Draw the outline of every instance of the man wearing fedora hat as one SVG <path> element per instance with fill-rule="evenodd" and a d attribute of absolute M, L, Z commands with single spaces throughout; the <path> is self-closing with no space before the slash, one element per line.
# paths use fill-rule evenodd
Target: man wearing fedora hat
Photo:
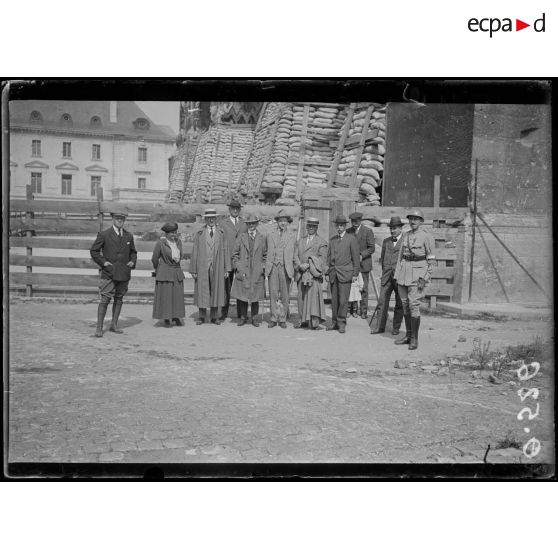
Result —
<path fill-rule="evenodd" d="M 402 303 L 394 276 L 395 271 L 401 246 L 402 232 L 403 224 L 399 216 L 392 216 L 389 223 L 390 235 L 383 241 L 380 259 L 382 270 L 380 295 L 376 310 L 376 325 L 372 322 L 370 323 L 371 329 L 371 334 L 384 333 L 387 319 L 389 304 L 392 292 L 395 292 L 395 306 L 393 318 L 392 335 L 398 335 L 403 317 L 403 308 Z"/>
<path fill-rule="evenodd" d="M 114 300 L 112 310 L 112 321 L 109 331 L 116 333 L 124 333 L 118 326 L 118 321 L 123 303 L 123 298 L 127 291 L 132 269 L 134 269 L 137 261 L 137 255 L 132 234 L 123 228 L 124 223 L 128 214 L 124 211 L 110 213 L 114 222 L 111 227 L 98 233 L 96 239 L 91 247 L 90 252 L 92 258 L 100 267 L 100 302 L 98 307 L 95 337 L 103 337 L 103 322 L 112 297 Z"/>
<path fill-rule="evenodd" d="M 265 298 L 265 267 L 267 248 L 266 237 L 257 230 L 259 218 L 256 214 L 249 214 L 245 220 L 248 228 L 247 232 L 240 233 L 236 240 L 232 258 L 233 263 L 236 273 L 231 292 L 231 296 L 236 298 L 240 318 L 237 326 L 244 326 L 247 322 L 248 304 L 251 304 L 251 322 L 253 326 L 259 327 L 258 315 L 259 311 L 259 301 Z"/>
<path fill-rule="evenodd" d="M 205 225 L 194 235 L 190 272 L 195 281 L 194 296 L 194 303 L 199 309 L 199 315 L 196 325 L 203 325 L 206 320 L 206 309 L 210 307 L 210 321 L 218 326 L 221 322 L 218 312 L 225 302 L 225 280 L 227 275 L 231 270 L 231 260 L 228 247 L 223 229 L 216 224 L 217 216 L 216 210 L 208 207 L 204 214 Z"/>
<path fill-rule="evenodd" d="M 306 327 L 313 330 L 321 329 L 320 324 L 326 320 L 325 307 L 322 290 L 323 277 L 326 265 L 327 255 L 327 242 L 317 234 L 319 220 L 314 217 L 307 217 L 306 222 L 307 235 L 300 239 L 297 243 L 294 254 L 295 276 L 298 287 L 298 309 L 300 321 L 293 327 L 297 328 Z"/>
<path fill-rule="evenodd" d="M 355 235 L 346 232 L 347 218 L 341 215 L 336 217 L 334 222 L 337 233 L 331 238 L 328 253 L 328 272 L 331 290 L 332 316 L 332 325 L 326 329 L 331 330 L 337 330 L 341 333 L 345 333 L 349 294 L 351 287 L 351 283 L 357 281 L 360 267 L 360 252 L 358 243 Z"/>
<path fill-rule="evenodd" d="M 237 238 L 242 233 L 247 231 L 247 223 L 240 218 L 241 204 L 239 200 L 232 200 L 228 205 L 229 215 L 223 216 L 219 223 L 225 234 L 226 241 L 228 245 L 230 255 L 232 256 Z M 231 260 L 232 273 L 227 276 L 225 283 L 225 303 L 222 308 L 221 319 L 223 320 L 227 318 L 230 304 L 232 283 L 236 271 Z M 240 310 L 237 305 L 236 313 L 238 318 L 240 318 Z"/>
<path fill-rule="evenodd" d="M 372 268 L 372 255 L 375 250 L 375 240 L 374 233 L 371 228 L 362 225 L 363 214 L 360 212 L 354 212 L 349 215 L 351 226 L 347 232 L 355 235 L 359 244 L 360 256 L 360 270 L 363 281 L 363 285 L 360 306 L 360 314 L 361 318 L 366 319 L 368 310 L 369 286 L 370 275 Z"/>
<path fill-rule="evenodd" d="M 406 326 L 406 337 L 394 343 L 399 344 L 409 344 L 409 350 L 414 350 L 418 348 L 418 337 L 420 325 L 420 300 L 423 296 L 424 289 L 430 280 L 435 259 L 434 252 L 434 241 L 432 235 L 421 228 L 425 218 L 420 210 L 414 210 L 407 215 L 411 230 L 403 234 L 395 275 L 398 286 L 399 294 L 401 298 Z"/>
<path fill-rule="evenodd" d="M 288 313 L 291 283 L 294 276 L 294 253 L 296 238 L 293 232 L 287 230 L 288 223 L 292 223 L 292 217 L 288 215 L 285 209 L 281 209 L 276 216 L 277 228 L 267 236 L 267 253 L 265 273 L 269 280 L 271 318 L 268 327 L 275 327 L 279 322 L 280 328 L 286 328 L 286 320 Z"/>

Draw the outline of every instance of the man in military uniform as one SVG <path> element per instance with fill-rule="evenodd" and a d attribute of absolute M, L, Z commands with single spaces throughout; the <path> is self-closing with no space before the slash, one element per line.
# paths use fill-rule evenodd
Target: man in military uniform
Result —
<path fill-rule="evenodd" d="M 376 328 L 371 322 L 371 334 L 379 334 L 384 332 L 387 320 L 389 303 L 392 292 L 395 292 L 395 305 L 392 330 L 392 335 L 398 335 L 403 317 L 403 308 L 402 303 L 394 276 L 401 246 L 403 224 L 399 216 L 392 216 L 389 224 L 390 232 L 390 236 L 383 240 L 380 262 L 382 267 L 381 288 L 379 299 L 376 311 L 377 317 L 377 324 Z"/>
<path fill-rule="evenodd" d="M 229 253 L 232 259 L 236 241 L 240 234 L 247 231 L 247 223 L 240 218 L 241 204 L 238 200 L 233 200 L 228 205 L 229 211 L 229 215 L 223 217 L 219 223 L 225 234 L 225 238 L 228 245 Z M 227 319 L 230 303 L 232 283 L 236 272 L 231 259 L 231 265 L 232 271 L 227 277 L 225 281 L 225 303 L 222 309 L 221 320 Z M 236 310 L 237 318 L 242 317 L 238 305 Z"/>
<path fill-rule="evenodd" d="M 109 229 L 99 232 L 90 250 L 91 258 L 101 267 L 100 278 L 100 302 L 98 308 L 95 337 L 103 337 L 103 323 L 111 298 L 114 298 L 112 313 L 112 321 L 109 331 L 120 334 L 124 332 L 118 328 L 118 321 L 123 302 L 123 298 L 127 291 L 132 269 L 134 269 L 137 261 L 137 255 L 132 234 L 123 228 L 124 223 L 127 216 L 126 212 L 111 213 L 113 224 Z"/>
<path fill-rule="evenodd" d="M 430 280 L 435 258 L 434 253 L 434 241 L 432 235 L 420 228 L 425 218 L 420 210 L 415 210 L 407 215 L 411 230 L 403 234 L 395 275 L 398 286 L 399 295 L 402 301 L 406 330 L 405 338 L 395 341 L 395 344 L 409 344 L 409 350 L 414 350 L 418 348 L 418 336 L 420 325 L 420 303 L 425 287 Z"/>
<path fill-rule="evenodd" d="M 360 253 L 360 271 L 363 281 L 362 295 L 360 305 L 360 317 L 366 320 L 368 309 L 369 285 L 370 274 L 372 269 L 372 255 L 375 250 L 375 238 L 372 229 L 366 226 L 362 225 L 362 220 L 363 214 L 360 212 L 355 212 L 348 215 L 352 226 L 346 232 L 354 234 L 358 241 Z"/>

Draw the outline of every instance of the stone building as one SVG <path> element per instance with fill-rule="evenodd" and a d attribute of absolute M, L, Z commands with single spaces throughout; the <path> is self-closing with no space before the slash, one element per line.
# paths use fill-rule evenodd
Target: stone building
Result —
<path fill-rule="evenodd" d="M 175 136 L 169 127 L 156 125 L 133 101 L 63 101 L 27 100 L 9 102 L 10 124 L 10 195 L 14 198 L 26 197 L 26 185 L 31 184 L 36 199 L 78 199 L 89 200 L 97 196 L 97 187 L 102 187 L 104 199 L 108 201 L 163 201 L 168 190 L 169 176 L 169 160 L 175 148 Z"/>

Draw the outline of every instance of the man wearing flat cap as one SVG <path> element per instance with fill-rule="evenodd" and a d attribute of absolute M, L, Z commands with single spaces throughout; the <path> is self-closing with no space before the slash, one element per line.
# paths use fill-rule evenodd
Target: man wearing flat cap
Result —
<path fill-rule="evenodd" d="M 199 309 L 199 315 L 196 325 L 203 325 L 206 321 L 206 309 L 210 307 L 210 322 L 219 326 L 221 322 L 218 312 L 225 302 L 225 280 L 231 269 L 231 258 L 223 229 L 217 225 L 217 214 L 215 209 L 207 208 L 204 214 L 205 225 L 194 236 L 190 272 L 195 281 L 194 296 L 194 303 Z"/>
<path fill-rule="evenodd" d="M 236 297 L 240 317 L 237 326 L 244 326 L 248 320 L 248 304 L 250 304 L 251 322 L 253 326 L 259 327 L 260 323 L 258 319 L 259 307 L 259 301 L 265 298 L 265 266 L 267 250 L 267 239 L 257 229 L 259 218 L 256 214 L 249 214 L 245 220 L 248 230 L 239 234 L 236 240 L 232 258 L 233 264 L 236 271 L 230 297 Z"/>
<path fill-rule="evenodd" d="M 330 240 L 328 255 L 328 272 L 331 290 L 332 312 L 332 325 L 328 326 L 327 330 L 337 330 L 341 333 L 345 333 L 349 294 L 352 282 L 357 282 L 360 266 L 360 252 L 358 243 L 354 234 L 346 233 L 347 218 L 343 216 L 337 216 L 334 222 L 337 233 Z"/>
<path fill-rule="evenodd" d="M 306 327 L 313 330 L 321 329 L 319 324 L 324 322 L 326 318 L 325 307 L 322 290 L 323 277 L 327 263 L 327 242 L 317 234 L 319 220 L 314 217 L 307 217 L 306 223 L 307 234 L 297 242 L 294 254 L 295 277 L 298 287 L 298 301 L 299 323 L 293 327 L 297 328 Z"/>
<path fill-rule="evenodd" d="M 109 328 L 110 332 L 121 334 L 122 330 L 118 328 L 118 321 L 123 303 L 123 298 L 127 291 L 132 269 L 136 267 L 137 255 L 132 234 L 123 228 L 124 223 L 128 214 L 124 211 L 111 213 L 113 223 L 111 227 L 98 233 L 96 239 L 91 247 L 90 252 L 92 258 L 100 267 L 100 302 L 98 307 L 95 337 L 103 337 L 103 324 L 109 303 L 113 297 L 112 322 Z"/>
<path fill-rule="evenodd" d="M 228 245 L 230 255 L 232 256 L 237 238 L 242 233 L 247 231 L 247 223 L 240 218 L 241 204 L 239 200 L 232 200 L 228 205 L 229 215 L 223 216 L 219 223 L 225 234 L 226 241 Z M 225 281 L 225 303 L 222 308 L 221 319 L 224 320 L 228 317 L 231 295 L 231 289 L 235 273 L 236 272 L 231 260 L 231 266 L 233 270 L 227 277 Z M 237 305 L 237 317 L 240 318 L 240 311 Z"/>
<path fill-rule="evenodd" d="M 286 320 L 288 313 L 291 283 L 294 276 L 294 253 L 296 238 L 295 234 L 287 229 L 288 224 L 292 222 L 292 217 L 287 214 L 285 209 L 281 209 L 276 216 L 277 228 L 267 236 L 267 242 L 266 275 L 269 279 L 271 317 L 268 327 L 272 328 L 278 325 L 282 328 L 286 328 Z"/>
<path fill-rule="evenodd" d="M 351 234 L 354 234 L 358 241 L 360 254 L 360 270 L 363 281 L 363 287 L 361 295 L 360 308 L 360 314 L 361 318 L 366 319 L 368 310 L 369 284 L 370 275 L 372 268 L 372 255 L 375 250 L 375 238 L 372 229 L 362 224 L 363 213 L 359 212 L 354 212 L 349 215 L 351 223 L 351 227 L 346 231 Z"/>
<path fill-rule="evenodd" d="M 389 223 L 390 235 L 383 242 L 380 260 L 382 268 L 381 287 L 376 313 L 376 321 L 370 323 L 371 329 L 371 334 L 379 334 L 384 332 L 387 320 L 389 304 L 392 292 L 395 292 L 395 306 L 393 318 L 392 335 L 398 335 L 403 317 L 403 308 L 394 275 L 401 245 L 402 233 L 403 224 L 399 216 L 392 216 Z"/>

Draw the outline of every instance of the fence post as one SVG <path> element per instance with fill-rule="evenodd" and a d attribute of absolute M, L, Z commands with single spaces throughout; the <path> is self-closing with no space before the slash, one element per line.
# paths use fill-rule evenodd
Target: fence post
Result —
<path fill-rule="evenodd" d="M 27 228 L 26 233 L 26 256 L 29 264 L 32 256 L 32 247 L 31 243 L 33 232 L 31 228 Z M 29 202 L 33 200 L 33 196 L 32 185 L 28 184 L 26 186 L 26 200 Z M 26 283 L 26 297 L 33 297 L 33 290 L 32 283 Z M 30 222 L 34 217 L 34 213 L 26 210 L 26 226 L 29 227 L 30 226 Z M 31 265 L 26 265 L 26 271 L 28 275 L 28 280 L 31 281 L 32 267 Z"/>
<path fill-rule="evenodd" d="M 96 192 L 96 196 L 98 203 L 98 215 L 99 231 L 100 233 L 103 229 L 103 212 L 101 207 L 101 203 L 103 200 L 103 190 L 102 186 L 98 185 L 97 186 Z"/>

